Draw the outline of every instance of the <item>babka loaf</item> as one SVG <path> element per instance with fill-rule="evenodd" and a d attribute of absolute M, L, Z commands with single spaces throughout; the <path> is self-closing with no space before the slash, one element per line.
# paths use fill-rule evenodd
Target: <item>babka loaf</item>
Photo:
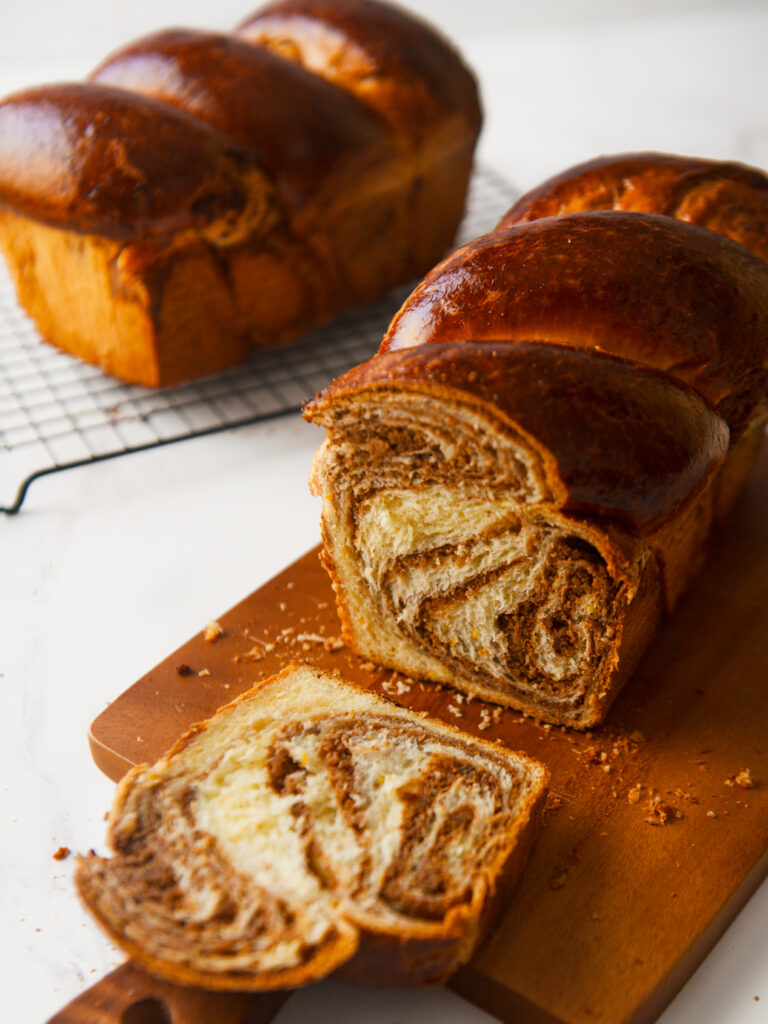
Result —
<path fill-rule="evenodd" d="M 585 728 L 599 723 L 658 628 L 700 566 L 714 522 L 734 499 L 768 412 L 768 265 L 741 245 L 710 230 L 657 214 L 601 211 L 558 215 L 500 228 L 455 252 L 426 277 L 397 314 L 376 356 L 335 381 L 305 411 L 329 432 L 315 459 L 311 487 L 323 497 L 324 560 L 334 582 L 346 640 L 363 656 L 414 675 L 430 678 L 559 724 Z"/>
<path fill-rule="evenodd" d="M 171 980 L 216 989 L 267 989 L 299 986 L 333 972 L 360 982 L 426 984 L 441 982 L 471 955 L 522 871 L 538 827 L 548 781 L 547 771 L 535 761 L 483 741 L 308 666 L 294 664 L 220 710 L 212 719 L 192 729 L 156 765 L 135 767 L 121 782 L 109 822 L 110 859 L 90 855 L 79 860 L 75 876 L 82 898 L 113 939 L 150 972 Z"/>
<path fill-rule="evenodd" d="M 0 241 L 22 302 L 47 340 L 126 381 L 150 386 L 169 385 L 218 371 L 244 358 L 253 347 L 283 343 L 322 323 L 343 308 L 368 301 L 429 270 L 450 245 L 461 216 L 481 115 L 475 80 L 451 45 L 417 19 L 375 0 L 277 0 L 228 35 L 177 29 L 153 34 L 113 54 L 83 82 L 29 89 L 0 102 Z"/>

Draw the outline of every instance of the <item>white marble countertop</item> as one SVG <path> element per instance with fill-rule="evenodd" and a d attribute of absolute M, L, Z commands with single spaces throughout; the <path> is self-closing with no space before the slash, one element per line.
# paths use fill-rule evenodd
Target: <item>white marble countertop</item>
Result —
<path fill-rule="evenodd" d="M 0 676 L 5 732 L 0 749 L 0 1019 L 18 1024 L 39 1024 L 122 959 L 80 908 L 71 881 L 72 860 L 54 861 L 51 855 L 62 845 L 78 852 L 101 846 L 113 785 L 92 765 L 86 741 L 87 726 L 109 701 L 169 652 L 317 541 L 319 509 L 307 491 L 306 476 L 319 433 L 296 416 L 289 417 L 49 476 L 34 483 L 19 516 L 0 519 Z M 483 31 L 480 20 L 458 40 L 481 78 L 488 118 L 479 156 L 522 189 L 579 159 L 605 152 L 648 148 L 742 160 L 768 168 L 768 10 L 765 4 L 664 16 L 626 17 Z M 766 1024 L 768 1019 L 768 884 L 763 885 L 661 1019 L 664 1024 Z M 491 1019 L 446 991 L 383 994 L 325 983 L 291 997 L 278 1018 L 279 1024 L 342 1022 L 471 1024 Z M 74 43 L 43 59 L 27 54 L 0 62 L 0 90 L 86 71 L 112 44 L 91 34 L 75 54 Z M 156 24 L 179 22 L 179 5 L 160 0 L 151 9 Z M 25 24 L 41 23 L 54 8 L 36 0 L 25 5 Z M 194 19 L 187 4 L 183 19 L 193 24 L 222 24 L 201 13 Z M 3 3 L 0 24 L 10 14 Z"/>

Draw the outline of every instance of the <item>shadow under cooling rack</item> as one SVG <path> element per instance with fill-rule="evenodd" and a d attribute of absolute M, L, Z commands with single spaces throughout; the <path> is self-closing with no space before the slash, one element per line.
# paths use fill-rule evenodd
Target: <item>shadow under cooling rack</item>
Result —
<path fill-rule="evenodd" d="M 344 371 L 374 354 L 392 316 L 410 290 L 410 286 L 396 290 L 378 302 L 344 314 L 325 327 L 288 346 L 254 352 L 244 363 L 211 377 L 171 389 L 151 390 L 124 384 L 41 341 L 34 325 L 18 306 L 11 281 L 0 260 L 0 512 L 17 513 L 33 480 L 49 473 L 243 425 L 299 410 L 303 402 Z M 491 229 L 514 198 L 514 190 L 493 172 L 481 167 L 473 175 L 466 213 L 457 237 L 459 244 Z"/>

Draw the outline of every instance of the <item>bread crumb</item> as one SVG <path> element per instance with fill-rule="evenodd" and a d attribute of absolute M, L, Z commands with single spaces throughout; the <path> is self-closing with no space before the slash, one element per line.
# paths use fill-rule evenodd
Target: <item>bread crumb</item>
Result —
<path fill-rule="evenodd" d="M 717 816 L 716 812 L 710 810 L 706 812 L 706 816 L 712 818 L 716 818 Z"/>
<path fill-rule="evenodd" d="M 330 653 L 334 653 L 342 649 L 346 646 L 343 640 L 338 637 L 325 638 L 324 644 L 325 650 Z"/>
<path fill-rule="evenodd" d="M 198 676 L 201 677 L 207 677 L 211 675 L 210 669 L 204 668 L 198 672 Z"/>
<path fill-rule="evenodd" d="M 71 851 L 68 847 L 64 846 L 60 846 L 54 853 L 52 856 L 53 859 L 57 861 L 61 861 L 65 859 L 70 855 Z"/>
<path fill-rule="evenodd" d="M 725 785 L 731 787 L 737 786 L 741 788 L 750 789 L 755 788 L 756 784 L 749 769 L 746 768 L 725 780 Z"/>
<path fill-rule="evenodd" d="M 628 803 L 632 805 L 636 804 L 639 802 L 643 786 L 639 784 L 629 790 L 627 795 Z"/>
<path fill-rule="evenodd" d="M 563 799 L 557 794 L 552 791 L 549 791 L 545 802 L 544 809 L 545 812 L 550 812 L 558 810 L 563 805 Z"/>
<path fill-rule="evenodd" d="M 215 642 L 224 635 L 224 630 L 220 623 L 214 620 L 208 623 L 205 628 L 203 634 L 204 640 L 209 643 Z"/>
<path fill-rule="evenodd" d="M 259 644 L 255 644 L 251 649 L 243 654 L 241 658 L 253 661 L 258 661 L 262 660 L 267 656 L 264 647 Z"/>
<path fill-rule="evenodd" d="M 685 791 L 678 787 L 675 791 L 675 795 L 680 798 L 693 805 L 697 805 L 699 801 L 697 797 Z"/>
<path fill-rule="evenodd" d="M 646 808 L 648 813 L 645 819 L 646 823 L 654 826 L 667 824 L 675 820 L 681 819 L 682 815 L 680 811 L 672 805 L 662 801 L 660 796 L 656 795 L 649 799 Z"/>
<path fill-rule="evenodd" d="M 463 714 L 462 710 L 457 706 L 453 704 L 448 704 L 447 707 L 448 712 L 457 718 L 462 718 Z"/>
<path fill-rule="evenodd" d="M 327 638 L 319 634 L 307 632 L 308 633 L 301 633 L 296 635 L 296 641 L 306 643 L 325 644 Z"/>
<path fill-rule="evenodd" d="M 639 743 L 645 742 L 645 738 L 643 733 L 638 730 L 634 730 L 630 735 L 629 738 L 632 742 Z"/>
<path fill-rule="evenodd" d="M 400 696 L 411 691 L 413 685 L 409 682 L 398 678 L 389 678 L 391 679 L 382 681 L 381 686 L 384 692 L 391 696 Z"/>

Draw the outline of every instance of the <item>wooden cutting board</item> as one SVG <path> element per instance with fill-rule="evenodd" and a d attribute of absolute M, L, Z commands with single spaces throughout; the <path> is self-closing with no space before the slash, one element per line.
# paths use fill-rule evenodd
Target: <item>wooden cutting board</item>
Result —
<path fill-rule="evenodd" d="M 93 723 L 89 740 L 96 764 L 115 780 L 133 763 L 156 759 L 188 727 L 295 657 L 339 671 L 353 681 L 543 760 L 551 769 L 553 797 L 534 853 L 519 887 L 493 937 L 449 985 L 463 996 L 510 1024 L 641 1024 L 655 1019 L 700 962 L 768 870 L 768 450 L 764 453 L 743 499 L 714 545 L 705 569 L 618 700 L 605 727 L 585 734 L 540 725 L 516 713 L 474 701 L 466 703 L 451 690 L 409 681 L 362 663 L 335 641 L 339 633 L 332 590 L 313 550 L 219 619 L 224 635 L 207 642 L 202 631 L 113 702 Z M 263 1020 L 271 1019 L 274 1003 L 261 1006 Z"/>

